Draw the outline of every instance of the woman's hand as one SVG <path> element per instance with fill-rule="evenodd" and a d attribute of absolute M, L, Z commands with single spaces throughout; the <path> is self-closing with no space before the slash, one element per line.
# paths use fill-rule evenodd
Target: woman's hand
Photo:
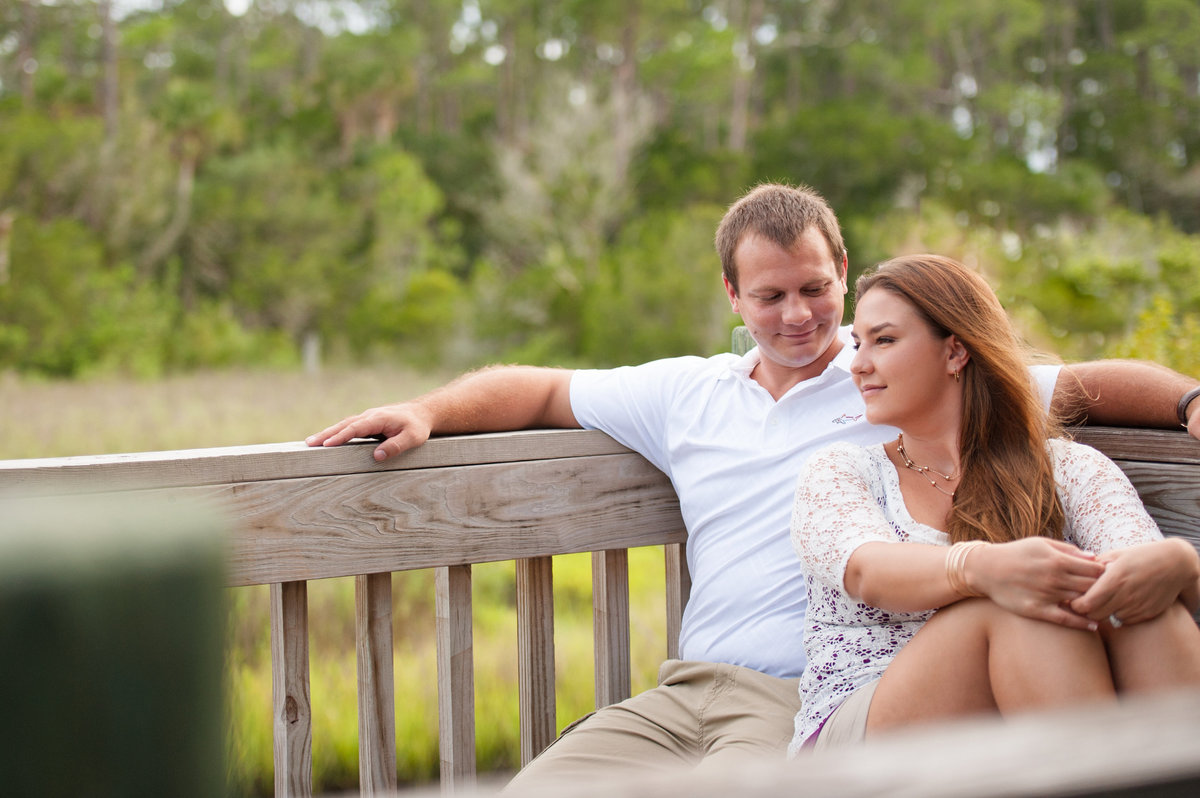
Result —
<path fill-rule="evenodd" d="M 1200 558 L 1190 543 L 1177 537 L 1106 552 L 1098 556 L 1098 560 L 1105 565 L 1105 572 L 1085 593 L 1071 601 L 1071 609 L 1096 621 L 1115 616 L 1123 623 L 1138 623 L 1158 616 L 1180 597 L 1194 613 L 1198 596 L 1197 581 L 1200 577 Z"/>
<path fill-rule="evenodd" d="M 1042 537 L 1032 537 L 975 549 L 967 556 L 964 573 L 968 584 L 974 591 L 985 595 L 998 605 L 1019 615 L 1055 623 L 1072 628 L 1090 630 L 1098 628 L 1095 620 L 1071 607 L 1070 602 L 1086 594 L 1104 574 L 1106 567 L 1096 556 L 1065 542 Z"/>

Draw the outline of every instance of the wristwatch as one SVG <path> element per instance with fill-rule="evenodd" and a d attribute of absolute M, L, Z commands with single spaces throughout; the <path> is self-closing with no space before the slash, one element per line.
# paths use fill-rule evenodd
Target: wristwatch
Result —
<path fill-rule="evenodd" d="M 1188 425 L 1188 419 L 1187 410 L 1190 403 L 1200 395 L 1200 386 L 1197 386 L 1184 394 L 1180 399 L 1177 406 L 1177 416 L 1182 426 L 1186 428 Z"/>

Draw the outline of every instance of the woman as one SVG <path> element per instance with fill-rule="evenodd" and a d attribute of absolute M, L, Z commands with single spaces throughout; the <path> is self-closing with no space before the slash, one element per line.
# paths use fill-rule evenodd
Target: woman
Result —
<path fill-rule="evenodd" d="M 1015 333 L 994 294 L 982 278 L 948 258 L 921 254 L 890 260 L 857 282 L 852 375 L 864 398 L 868 420 L 902 430 L 896 441 L 868 448 L 839 443 L 813 455 L 799 477 L 791 534 L 808 576 L 809 604 L 805 642 L 809 664 L 800 685 L 803 702 L 791 751 L 862 739 L 895 727 L 961 716 L 1112 699 L 1118 693 L 1200 684 L 1200 632 L 1190 616 L 1200 605 L 1200 557 L 1186 540 L 1165 540 L 1117 466 L 1090 447 L 1052 437 Z"/>

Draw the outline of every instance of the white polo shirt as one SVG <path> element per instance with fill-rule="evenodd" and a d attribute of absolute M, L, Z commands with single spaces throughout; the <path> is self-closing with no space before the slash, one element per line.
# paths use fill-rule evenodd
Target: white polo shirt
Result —
<path fill-rule="evenodd" d="M 688 532 L 687 559 L 693 583 L 680 634 L 681 659 L 736 664 L 778 677 L 799 678 L 806 662 L 802 642 L 806 596 L 804 578 L 790 541 L 789 527 L 796 475 L 811 453 L 836 440 L 868 445 L 895 439 L 898 430 L 866 423 L 862 400 L 849 375 L 853 349 L 847 344 L 821 375 L 793 386 L 778 402 L 749 375 L 759 361 L 757 348 L 741 357 L 727 353 L 708 358 L 680 357 L 612 370 L 577 370 L 571 379 L 571 407 L 581 427 L 601 430 L 647 458 L 672 480 Z M 1048 403 L 1059 368 L 1037 366 L 1034 372 Z M 849 327 L 838 334 L 848 344 Z"/>

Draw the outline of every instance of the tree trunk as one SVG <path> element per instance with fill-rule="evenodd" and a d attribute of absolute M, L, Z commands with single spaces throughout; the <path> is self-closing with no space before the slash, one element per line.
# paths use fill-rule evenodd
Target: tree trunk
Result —
<path fill-rule="evenodd" d="M 176 199 L 174 211 L 168 225 L 144 252 L 138 263 L 139 271 L 144 275 L 149 274 L 157 264 L 169 256 L 186 230 L 190 219 L 190 213 L 198 156 L 185 140 L 179 148 L 180 152 L 176 188 Z"/>
<path fill-rule="evenodd" d="M 24 0 L 22 7 L 22 23 L 18 46 L 17 65 L 21 97 L 26 107 L 32 107 L 34 103 L 34 72 L 36 71 L 35 44 L 37 25 L 37 3 L 33 0 Z"/>
<path fill-rule="evenodd" d="M 633 147 L 634 127 L 634 110 L 637 76 L 637 50 L 639 19 L 638 3 L 631 3 L 625 23 L 622 29 L 622 42 L 623 58 L 616 70 L 616 80 L 614 89 L 614 105 L 616 117 L 616 127 L 615 134 L 617 161 L 614 165 L 618 179 L 622 179 L 628 166 L 628 156 Z"/>
<path fill-rule="evenodd" d="M 744 50 L 739 55 L 739 62 L 734 65 L 734 80 L 732 90 L 732 108 L 728 144 L 728 148 L 735 152 L 743 152 L 746 146 L 750 124 L 750 110 L 756 70 L 754 33 L 761 24 L 764 11 L 764 0 L 750 0 L 744 16 L 743 34 Z"/>
<path fill-rule="evenodd" d="M 112 0 L 100 0 L 99 11 L 101 18 L 102 52 L 103 72 L 101 97 L 104 126 L 104 144 L 106 151 L 115 148 L 118 134 L 119 114 L 119 83 L 117 49 L 117 35 L 115 22 L 112 13 Z"/>

